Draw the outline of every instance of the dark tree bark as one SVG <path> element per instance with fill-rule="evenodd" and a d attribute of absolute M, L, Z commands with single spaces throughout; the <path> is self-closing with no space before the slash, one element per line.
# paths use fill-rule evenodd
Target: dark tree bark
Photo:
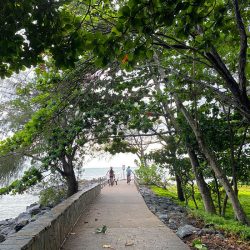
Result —
<path fill-rule="evenodd" d="M 185 199 L 183 190 L 182 185 L 181 179 L 179 175 L 177 174 L 175 174 L 176 183 L 177 187 L 177 192 L 178 198 L 180 201 L 184 201 Z"/>
<path fill-rule="evenodd" d="M 76 148 L 75 147 L 71 155 L 66 154 L 66 152 L 62 157 L 61 155 L 61 160 L 63 168 L 63 176 L 65 179 L 67 183 L 67 197 L 69 197 L 77 192 L 78 192 L 78 183 L 76 179 L 74 170 L 73 161 L 76 150 Z"/>
<path fill-rule="evenodd" d="M 232 176 L 232 180 L 235 194 L 238 196 L 238 177 L 237 179 L 238 173 L 238 169 L 237 164 L 235 158 L 234 140 L 234 132 L 231 124 L 230 121 L 229 114 L 230 116 L 230 108 L 227 117 L 230 134 L 229 136 L 230 148 L 230 156 L 231 162 Z"/>
<path fill-rule="evenodd" d="M 76 193 L 77 191 L 78 193 L 78 183 L 76 179 L 74 171 L 72 171 L 68 172 L 65 176 L 65 177 L 67 184 L 67 197 L 69 197 Z"/>
<path fill-rule="evenodd" d="M 221 194 L 219 188 L 219 184 L 215 175 L 214 174 L 215 188 L 216 191 L 218 204 L 219 214 L 222 215 L 221 199 Z"/>
<path fill-rule="evenodd" d="M 191 196 L 193 201 L 195 205 L 195 208 L 198 209 L 198 206 L 195 198 L 195 194 L 194 183 L 192 179 L 191 186 L 191 193 L 192 191 Z"/>
<path fill-rule="evenodd" d="M 238 70 L 239 82 L 239 86 L 242 93 L 242 96 L 244 96 L 244 98 L 248 98 L 247 97 L 246 85 L 247 81 L 246 77 L 246 73 L 247 53 L 248 44 L 247 39 L 247 34 L 245 28 L 245 26 L 243 20 L 241 16 L 238 0 L 233 0 L 232 2 L 233 4 L 237 26 L 239 32 L 240 38 L 240 44 L 239 61 Z"/>
<path fill-rule="evenodd" d="M 250 121 L 250 101 L 247 95 L 246 96 L 246 91 L 241 91 L 240 87 L 233 77 L 228 69 L 215 49 L 216 48 L 212 48 L 211 51 L 206 53 L 206 57 L 213 66 L 215 69 L 224 80 L 225 81 L 225 85 L 229 88 L 234 98 L 236 105 L 236 107 L 241 113 L 243 115 Z"/>
<path fill-rule="evenodd" d="M 227 206 L 228 196 L 226 195 L 223 201 L 223 205 L 221 211 L 221 216 L 225 217 L 226 211 Z"/>

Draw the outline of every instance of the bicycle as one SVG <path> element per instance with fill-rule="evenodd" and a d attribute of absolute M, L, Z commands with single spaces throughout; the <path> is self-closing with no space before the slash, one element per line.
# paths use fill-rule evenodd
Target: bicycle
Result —
<path fill-rule="evenodd" d="M 109 185 L 109 186 L 113 186 L 115 181 L 113 176 L 111 176 L 108 181 Z"/>
<path fill-rule="evenodd" d="M 131 180 L 131 176 L 129 175 L 127 175 L 127 183 L 130 184 Z"/>

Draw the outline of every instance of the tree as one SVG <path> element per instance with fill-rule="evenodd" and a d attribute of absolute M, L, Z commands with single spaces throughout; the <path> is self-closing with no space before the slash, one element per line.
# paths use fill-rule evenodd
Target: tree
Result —
<path fill-rule="evenodd" d="M 230 151 L 232 170 L 236 173 L 235 158 L 236 147 L 246 157 L 247 151 L 243 146 L 247 145 L 246 136 L 249 127 L 244 125 L 244 132 L 240 131 L 241 143 L 237 141 L 233 130 L 231 118 L 226 120 L 231 137 L 229 146 L 226 142 L 222 149 L 214 148 L 208 133 L 216 133 L 216 129 L 226 127 L 219 115 L 214 120 L 218 126 L 214 130 L 210 128 L 206 134 L 203 129 L 211 126 L 212 121 L 209 116 L 209 111 L 223 107 L 233 109 L 232 117 L 241 115 L 244 119 L 244 123 L 249 124 L 250 116 L 250 104 L 247 92 L 247 79 L 249 75 L 247 68 L 247 36 L 245 27 L 249 25 L 249 9 L 246 2 L 239 4 L 238 0 L 214 2 L 210 0 L 194 1 L 192 4 L 182 0 L 172 1 L 140 1 L 130 0 L 115 2 L 63 1 L 52 2 L 49 9 L 52 16 L 36 20 L 37 11 L 44 6 L 32 3 L 27 5 L 31 9 L 30 18 L 27 22 L 27 14 L 16 29 L 10 26 L 15 35 L 20 33 L 23 27 L 24 31 L 20 38 L 21 53 L 8 52 L 9 56 L 2 59 L 3 71 L 2 75 L 6 75 L 21 68 L 22 58 L 27 59 L 27 66 L 35 64 L 48 56 L 54 58 L 54 66 L 69 67 L 75 66 L 75 70 L 66 77 L 65 81 L 57 81 L 66 75 L 56 69 L 57 77 L 47 76 L 36 86 L 42 93 L 35 98 L 40 106 L 29 122 L 11 138 L 6 139 L 0 146 L 1 155 L 32 145 L 43 132 L 47 152 L 54 152 L 55 147 L 63 145 L 53 160 L 57 161 L 62 154 L 67 157 L 67 150 L 71 152 L 80 134 L 85 142 L 85 133 L 101 144 L 113 144 L 108 148 L 114 151 L 128 149 L 125 140 L 126 130 L 135 129 L 146 134 L 153 129 L 159 117 L 165 118 L 166 127 L 170 138 L 175 142 L 177 137 L 173 130 L 183 135 L 183 130 L 177 118 L 181 116 L 191 129 L 183 141 L 191 159 L 191 163 L 204 195 L 204 202 L 212 203 L 212 199 L 206 199 L 210 195 L 203 177 L 203 171 L 199 165 L 199 153 L 206 159 L 215 175 L 220 179 L 232 203 L 238 219 L 243 223 L 247 222 L 236 195 L 232 191 L 228 178 L 229 168 L 224 171 L 220 165 L 225 163 L 225 155 Z M 57 117 L 61 117 L 56 121 L 60 134 L 65 135 L 80 117 L 80 125 L 72 127 L 72 133 L 64 146 L 61 139 L 49 140 L 55 133 L 45 126 Z M 43 38 L 44 28 L 51 24 L 52 30 Z M 74 113 L 81 112 L 77 117 L 69 113 L 73 104 Z M 237 191 L 237 174 L 233 173 L 234 184 Z M 61 130 L 60 126 L 66 121 L 68 130 Z M 198 107 L 204 98 L 208 107 Z M 34 38 L 34 26 L 40 40 Z M 211 105 L 214 100 L 218 101 L 220 105 Z M 42 89 L 48 87 L 53 95 Z M 13 7 L 24 8 L 24 3 Z M 226 138 L 224 134 L 219 136 L 222 141 Z M 156 58 L 157 53 L 161 55 L 160 60 Z M 149 112 L 157 115 L 148 116 Z M 134 71 L 129 73 L 122 69 Z M 80 65 L 86 60 L 84 67 Z M 30 55 L 35 58 L 32 62 Z M 206 206 L 212 211 L 213 207 Z M 172 143 L 176 149 L 177 144 Z M 163 135 L 163 131 L 157 135 Z"/>
<path fill-rule="evenodd" d="M 9 76 L 14 72 L 18 72 L 20 70 L 42 61 L 42 55 L 47 47 L 52 46 L 52 44 L 56 42 L 55 40 L 58 33 L 58 28 L 60 29 L 62 25 L 61 12 L 59 11 L 60 7 L 68 1 L 63 0 L 57 1 L 45 1 L 41 0 L 31 1 L 12 1 L 8 0 L 0 3 L 1 21 L 2 24 L 1 29 L 1 37 L 0 42 L 1 46 L 0 69 L 0 77 Z"/>

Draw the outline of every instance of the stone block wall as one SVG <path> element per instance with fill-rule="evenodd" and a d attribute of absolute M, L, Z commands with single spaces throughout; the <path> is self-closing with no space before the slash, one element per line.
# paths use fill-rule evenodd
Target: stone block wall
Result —
<path fill-rule="evenodd" d="M 66 237 L 70 232 L 80 216 L 86 208 L 90 202 L 96 198 L 100 194 L 101 188 L 101 184 L 91 184 L 90 186 L 85 188 L 67 199 L 55 207 L 49 212 L 40 217 L 39 219 L 29 224 L 21 230 L 12 236 L 10 236 L 7 240 L 0 244 L 0 250 L 56 250 L 60 248 Z"/>

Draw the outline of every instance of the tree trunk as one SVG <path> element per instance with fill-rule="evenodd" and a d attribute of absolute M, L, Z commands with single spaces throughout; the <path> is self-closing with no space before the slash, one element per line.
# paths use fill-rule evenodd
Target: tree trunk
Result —
<path fill-rule="evenodd" d="M 215 185 L 215 189 L 217 194 L 218 207 L 219 211 L 219 215 L 222 215 L 221 200 L 221 192 L 220 194 L 219 185 L 216 177 L 213 173 Z"/>
<path fill-rule="evenodd" d="M 210 166 L 214 172 L 216 176 L 221 183 L 225 190 L 232 204 L 234 212 L 236 217 L 240 222 L 244 224 L 248 224 L 249 223 L 245 213 L 241 206 L 241 205 L 225 174 L 224 173 L 220 168 L 217 162 L 217 160 L 214 154 L 209 148 L 206 144 L 201 132 L 199 128 L 194 120 L 190 115 L 186 109 L 176 95 L 174 95 L 174 97 L 176 104 L 179 109 L 183 114 L 193 131 L 196 137 L 196 139 Z"/>
<path fill-rule="evenodd" d="M 228 198 L 227 194 L 224 199 L 223 204 L 221 215 L 221 216 L 225 217 L 227 205 Z"/>
<path fill-rule="evenodd" d="M 180 201 L 184 201 L 185 199 L 182 187 L 181 179 L 179 175 L 175 174 L 176 183 L 177 187 L 177 192 L 178 198 Z"/>
<path fill-rule="evenodd" d="M 74 171 L 73 164 L 72 160 L 68 158 L 66 161 L 66 155 L 62 157 L 61 156 L 61 160 L 63 165 L 64 175 L 63 175 L 67 183 L 67 197 L 69 197 L 77 192 L 78 192 L 78 183 L 76 179 Z"/>
<path fill-rule="evenodd" d="M 229 122 L 230 136 L 230 153 L 232 172 L 232 180 L 235 194 L 236 194 L 237 197 L 238 195 L 238 186 L 237 179 L 238 179 L 237 177 L 238 173 L 237 164 L 235 158 L 234 141 L 234 137 L 233 130 L 230 123 Z"/>
<path fill-rule="evenodd" d="M 213 200 L 212 199 L 210 191 L 208 186 L 204 179 L 203 175 L 200 169 L 199 162 L 197 158 L 196 154 L 193 149 L 190 148 L 190 146 L 186 145 L 187 150 L 190 160 L 195 176 L 198 187 L 201 194 L 202 199 L 204 204 L 205 211 L 209 213 L 214 214 L 216 213 L 216 211 Z"/>
<path fill-rule="evenodd" d="M 191 196 L 193 201 L 195 205 L 195 207 L 198 211 L 198 207 L 195 197 L 195 195 L 194 182 L 192 180 L 191 187 Z"/>
<path fill-rule="evenodd" d="M 78 183 L 76 179 L 74 171 L 71 171 L 71 172 L 65 175 L 65 177 L 67 184 L 67 197 L 69 197 L 77 192 L 78 192 Z"/>
<path fill-rule="evenodd" d="M 245 224 L 249 224 L 248 220 L 244 211 L 242 208 L 237 196 L 235 194 L 228 180 L 223 172 L 219 167 L 216 158 L 213 153 L 206 144 L 200 131 L 196 123 L 185 108 L 182 103 L 175 94 L 173 96 L 176 104 L 179 109 L 183 114 L 194 133 L 200 148 L 204 154 L 210 166 L 219 180 L 223 186 L 232 204 L 234 212 L 236 217 L 241 223 Z M 159 72 L 162 79 L 165 79 L 166 75 L 163 69 L 160 65 L 159 60 L 156 53 L 155 53 L 154 57 L 156 62 L 159 66 Z M 250 109 L 250 105 L 247 105 L 248 109 L 246 112 L 248 118 L 250 121 Z M 157 87 L 159 89 L 160 89 L 158 85 Z"/>

